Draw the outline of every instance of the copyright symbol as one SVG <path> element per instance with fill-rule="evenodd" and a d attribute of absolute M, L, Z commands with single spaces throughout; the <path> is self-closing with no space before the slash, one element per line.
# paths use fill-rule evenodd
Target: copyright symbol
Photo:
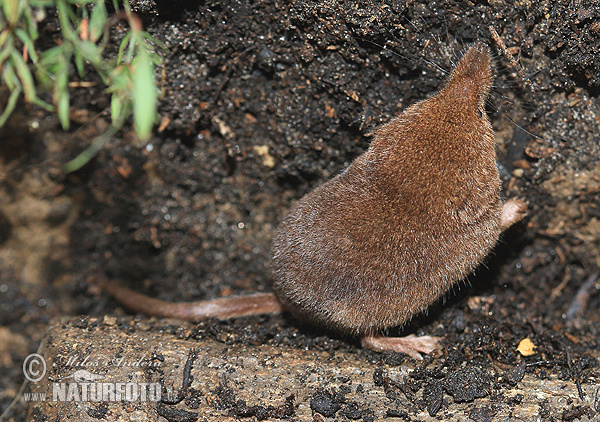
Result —
<path fill-rule="evenodd" d="M 43 378 L 46 373 L 47 368 L 46 363 L 44 359 L 41 355 L 35 353 L 27 356 L 24 361 L 23 366 L 23 371 L 25 376 L 27 380 L 34 383 L 39 381 Z"/>

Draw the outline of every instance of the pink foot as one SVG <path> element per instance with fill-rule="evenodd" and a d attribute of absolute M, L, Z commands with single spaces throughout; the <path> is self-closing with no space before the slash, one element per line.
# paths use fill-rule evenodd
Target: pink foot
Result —
<path fill-rule="evenodd" d="M 418 360 L 422 360 L 421 353 L 428 354 L 440 349 L 439 341 L 440 337 L 426 336 L 418 337 L 412 334 L 404 337 L 387 337 L 379 335 L 366 336 L 361 339 L 361 344 L 363 348 L 378 351 L 395 351 L 400 353 L 404 353 Z"/>
<path fill-rule="evenodd" d="M 504 203 L 502 208 L 501 217 L 501 221 L 500 223 L 502 231 L 506 230 L 508 228 L 512 225 L 523 219 L 526 214 L 527 207 L 527 203 L 521 200 L 513 198 Z"/>

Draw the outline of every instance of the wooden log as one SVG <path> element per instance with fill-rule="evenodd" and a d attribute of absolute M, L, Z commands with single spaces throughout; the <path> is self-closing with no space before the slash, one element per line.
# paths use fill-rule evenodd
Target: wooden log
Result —
<path fill-rule="evenodd" d="M 411 359 L 398 366 L 371 363 L 363 353 L 310 351 L 264 345 L 228 345 L 212 340 L 182 340 L 164 330 L 157 330 L 147 320 L 107 317 L 103 319 L 69 319 L 54 323 L 48 329 L 40 352 L 48 367 L 43 380 L 30 384 L 24 397 L 45 394 L 45 400 L 29 402 L 30 420 L 119 421 L 123 420 L 146 421 L 160 420 L 177 421 L 207 420 L 232 421 L 244 418 L 248 420 L 363 420 L 478 421 L 580 420 L 595 420 L 599 415 L 599 388 L 589 383 L 580 385 L 584 399 L 580 400 L 576 383 L 558 380 L 555 374 L 544 380 L 528 374 L 512 387 L 495 381 L 477 398 L 461 402 L 459 395 L 450 396 L 444 388 L 422 386 L 415 391 L 406 383 L 415 367 Z M 439 395 L 438 411 L 427 396 L 433 393 Z M 431 366 L 441 363 L 438 358 Z M 465 391 L 472 387 L 464 384 Z"/>

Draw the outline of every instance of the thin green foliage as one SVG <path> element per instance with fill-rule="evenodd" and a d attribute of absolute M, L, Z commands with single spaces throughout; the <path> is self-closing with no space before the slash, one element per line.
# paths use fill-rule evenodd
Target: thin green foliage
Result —
<path fill-rule="evenodd" d="M 161 60 L 155 47 L 166 48 L 144 31 L 138 17 L 132 13 L 127 0 L 122 3 L 123 11 L 118 1 L 113 0 L 115 16 L 128 22 L 130 28 L 119 46 L 117 57 L 106 57 L 105 51 L 111 22 L 104 0 L 0 0 L 0 81 L 10 92 L 8 100 L 0 112 L 0 127 L 4 124 L 16 106 L 19 96 L 27 101 L 56 112 L 63 128 L 68 130 L 70 123 L 70 109 L 69 76 L 73 68 L 82 80 L 91 69 L 101 78 L 111 96 L 111 124 L 106 133 L 99 136 L 81 155 L 65 165 L 65 170 L 72 171 L 78 169 L 92 158 L 106 141 L 106 134 L 113 135 L 132 115 L 137 136 L 141 140 L 149 139 L 156 117 L 156 107 L 158 99 L 154 68 Z M 49 49 L 41 51 L 36 48 L 36 41 L 39 37 L 38 26 L 44 21 L 48 8 L 55 8 L 59 20 L 62 39 Z M 45 102 L 38 95 L 40 88 L 50 90 L 52 94 L 52 104 Z"/>
<path fill-rule="evenodd" d="M 89 162 L 104 146 L 109 139 L 111 137 L 116 133 L 118 129 L 114 125 L 110 125 L 104 133 L 97 137 L 92 141 L 91 145 L 75 158 L 66 163 L 63 167 L 63 170 L 67 173 L 75 171 L 79 169 Z"/>

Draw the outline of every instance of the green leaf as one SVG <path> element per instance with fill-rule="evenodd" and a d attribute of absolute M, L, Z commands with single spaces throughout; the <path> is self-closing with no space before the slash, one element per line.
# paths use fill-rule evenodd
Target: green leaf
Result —
<path fill-rule="evenodd" d="M 58 14 L 59 20 L 61 27 L 61 32 L 64 39 L 72 42 L 76 43 L 78 38 L 76 34 L 71 25 L 73 14 L 69 5 L 63 0 L 57 0 L 55 1 Z"/>
<path fill-rule="evenodd" d="M 25 7 L 23 11 L 24 13 L 24 24 L 28 38 L 35 41 L 39 36 L 37 29 L 37 23 L 32 13 L 32 7 L 35 5 L 31 4 L 27 5 L 31 7 Z"/>
<path fill-rule="evenodd" d="M 5 38 L 5 43 L 0 42 L 0 65 L 9 57 L 14 47 L 13 42 L 12 35 L 10 36 Z M 6 45 L 3 44 L 8 44 Z"/>
<path fill-rule="evenodd" d="M 141 49 L 133 67 L 133 81 L 134 85 L 133 94 L 133 106 L 134 122 L 137 135 L 142 140 L 148 140 L 153 126 L 156 113 L 157 93 L 156 85 L 154 80 L 153 67 L 148 54 L 145 50 Z"/>
<path fill-rule="evenodd" d="M 29 68 L 17 50 L 13 50 L 11 54 L 11 60 L 15 67 L 17 74 L 19 77 L 25 95 L 25 99 L 27 102 L 31 102 L 35 99 L 36 95 L 35 84 L 31 72 Z"/>
<path fill-rule="evenodd" d="M 89 29 L 90 33 L 90 40 L 95 43 L 103 35 L 105 26 L 108 18 L 105 2 L 103 0 L 96 2 L 94 9 L 91 14 L 90 21 Z"/>
<path fill-rule="evenodd" d="M 4 69 L 2 74 L 2 78 L 11 93 L 14 90 L 21 92 L 21 87 L 19 79 L 14 70 L 12 62 L 8 61 L 4 66 Z"/>
<path fill-rule="evenodd" d="M 111 125 L 103 134 L 94 139 L 91 145 L 75 158 L 63 165 L 63 170 L 67 173 L 75 171 L 79 169 L 89 162 L 97 153 L 97 152 L 103 148 L 108 139 L 114 135 L 118 129 Z"/>
<path fill-rule="evenodd" d="M 19 28 L 14 31 L 17 36 L 23 43 L 27 48 L 28 53 L 31 58 L 33 63 L 36 64 L 38 60 L 38 55 L 35 49 L 32 39 L 27 32 L 20 28 Z"/>
<path fill-rule="evenodd" d="M 59 91 L 57 94 L 57 109 L 60 122 L 63 129 L 68 130 L 70 125 L 69 106 L 69 94 L 68 89 L 64 91 Z"/>
<path fill-rule="evenodd" d="M 55 107 L 48 103 L 47 103 L 39 98 L 36 97 L 33 102 L 35 104 L 49 112 L 53 112 L 55 111 Z"/>
<path fill-rule="evenodd" d="M 103 67 L 103 62 L 102 55 L 99 47 L 94 43 L 88 40 L 84 40 L 77 43 L 76 47 L 76 51 L 80 54 L 87 60 L 92 63 L 96 67 Z"/>
<path fill-rule="evenodd" d="M 70 3 L 78 7 L 84 6 L 84 5 L 95 2 L 97 0 L 68 0 L 68 3 Z"/>
<path fill-rule="evenodd" d="M 10 26 L 15 26 L 18 24 L 19 14 L 19 0 L 1 0 L 2 9 L 6 18 L 8 21 Z"/>
<path fill-rule="evenodd" d="M 117 58 L 117 63 L 121 64 L 123 61 L 123 54 L 124 50 L 127 46 L 131 38 L 131 32 L 128 32 L 123 38 L 123 39 L 120 44 L 119 47 Z"/>
<path fill-rule="evenodd" d="M 82 55 L 76 53 L 74 56 L 75 66 L 77 70 L 78 74 L 80 78 L 84 78 L 85 72 L 84 63 L 84 59 Z"/>
<path fill-rule="evenodd" d="M 57 62 L 56 77 L 56 82 L 54 88 L 54 95 L 58 116 L 62 126 L 65 130 L 69 128 L 70 123 L 69 108 L 68 72 L 68 57 L 62 55 L 58 64 Z"/>
<path fill-rule="evenodd" d="M 39 8 L 50 7 L 54 5 L 55 4 L 55 0 L 30 0 L 30 5 L 33 7 Z"/>
<path fill-rule="evenodd" d="M 42 66 L 45 67 L 52 64 L 57 62 L 59 57 L 63 55 L 65 50 L 67 47 L 64 45 L 60 45 L 51 48 L 41 53 L 40 61 Z"/>
<path fill-rule="evenodd" d="M 153 51 L 158 48 L 166 48 L 163 44 L 139 28 L 139 20 L 132 14 L 129 0 L 113 0 L 114 9 L 118 12 L 124 10 L 131 27 L 119 45 L 117 59 L 103 57 L 105 46 L 110 42 L 106 36 L 108 19 L 106 0 L 0 0 L 0 83 L 8 89 L 10 94 L 4 109 L 0 111 L 0 125 L 5 123 L 23 93 L 26 100 L 57 114 L 64 129 L 69 129 L 70 107 L 69 76 L 74 66 L 82 79 L 90 68 L 104 81 L 111 96 L 112 134 L 132 115 L 137 137 L 146 140 L 151 134 L 156 117 L 157 102 L 159 93 L 154 76 L 154 65 L 161 64 L 161 57 Z M 45 8 L 52 8 L 56 11 L 60 24 L 61 43 L 43 52 L 36 43 L 40 22 L 46 14 Z M 85 164 L 103 144 L 106 138 L 102 135 L 68 167 L 73 169 Z M 36 96 L 36 83 L 52 90 L 54 107 Z M 89 18 L 89 39 L 81 39 L 82 21 Z M 25 60 L 21 50 L 21 44 L 26 48 L 32 63 Z M 35 68 L 36 78 L 31 74 Z M 17 39 L 19 48 L 14 47 Z"/>
<path fill-rule="evenodd" d="M 121 113 L 123 109 L 123 104 L 122 100 L 117 94 L 111 96 L 111 117 L 112 123 L 113 121 L 115 125 L 120 126 L 121 118 Z"/>
<path fill-rule="evenodd" d="M 20 89 L 14 89 L 16 90 L 12 91 L 9 97 L 6 108 L 5 109 L 0 116 L 0 127 L 4 125 L 6 121 L 13 111 L 16 105 L 18 98 L 20 94 Z"/>
<path fill-rule="evenodd" d="M 12 48 L 12 33 L 11 31 L 7 29 L 3 29 L 3 30 L 0 34 L 0 47 L 2 47 L 6 44 L 9 44 Z"/>
<path fill-rule="evenodd" d="M 166 50 L 167 50 L 167 46 L 161 41 L 157 39 L 151 35 L 145 32 L 143 33 L 142 34 L 143 38 L 147 39 L 161 49 Z"/>

